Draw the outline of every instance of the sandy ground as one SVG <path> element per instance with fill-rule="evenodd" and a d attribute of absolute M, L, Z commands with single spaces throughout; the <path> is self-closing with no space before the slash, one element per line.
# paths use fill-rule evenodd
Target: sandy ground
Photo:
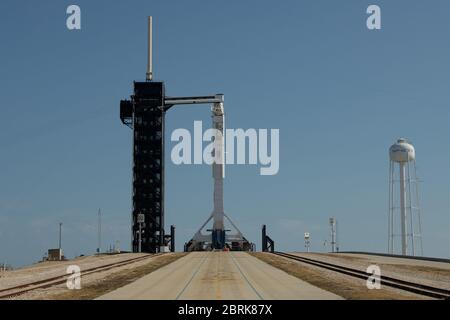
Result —
<path fill-rule="evenodd" d="M 429 298 L 391 288 L 385 286 L 378 290 L 369 290 L 366 285 L 366 280 L 358 279 L 342 274 L 286 258 L 269 253 L 253 253 L 251 254 L 263 261 L 313 285 L 338 295 L 346 299 L 359 300 L 406 300 L 429 299 Z"/>
<path fill-rule="evenodd" d="M 187 300 L 262 300 L 269 299 L 304 300 L 317 299 L 328 300 L 343 299 L 339 296 L 319 288 L 286 273 L 244 252 L 194 252 L 128 285 L 104 295 L 100 299 L 107 300 L 124 299 L 143 300 L 148 299 Z"/>
<path fill-rule="evenodd" d="M 147 254 L 139 254 L 125 253 L 123 254 L 107 255 L 91 256 L 87 256 L 65 261 L 50 261 L 37 263 L 26 267 L 3 273 L 0 278 L 0 290 L 3 289 L 31 282 L 45 279 L 66 274 L 67 267 L 71 265 L 78 265 L 82 270 L 105 265 L 143 256 Z"/>
<path fill-rule="evenodd" d="M 386 287 L 381 290 L 368 290 L 364 281 L 267 253 L 254 253 L 252 257 L 245 253 L 218 253 L 195 253 L 191 254 L 179 253 L 151 257 L 128 265 L 97 273 L 82 276 L 82 290 L 68 290 L 65 284 L 38 290 L 19 296 L 14 299 L 93 299 L 101 296 L 108 299 L 115 299 L 119 296 L 138 299 L 275 299 L 337 299 L 341 297 L 348 299 L 427 299 L 425 297 Z M 450 264 L 435 262 L 356 254 L 342 254 L 294 253 L 298 255 L 364 270 L 371 264 L 379 265 L 384 275 L 446 288 L 450 288 Z M 46 262 L 3 273 L 0 279 L 0 290 L 14 286 L 66 274 L 66 268 L 70 265 L 77 265 L 83 270 L 144 256 L 147 254 L 121 254 L 117 255 L 90 256 L 62 262 Z M 137 292 L 129 291 L 130 286 L 137 286 Z"/>
<path fill-rule="evenodd" d="M 82 275 L 81 280 L 82 290 L 69 290 L 65 284 L 58 285 L 48 288 L 35 290 L 12 299 L 25 300 L 64 299 L 92 299 L 131 282 L 165 265 L 170 263 L 183 256 L 183 253 L 169 253 L 162 255 L 154 256 L 146 254 L 125 254 L 106 256 L 93 256 L 62 262 L 47 262 L 35 265 L 12 272 L 2 279 L 2 287 L 9 287 L 16 285 L 60 275 L 65 274 L 67 266 L 72 265 L 76 265 L 80 266 Z M 83 276 L 83 270 L 139 257 L 148 255 L 148 258 L 112 269 L 90 274 Z"/>
<path fill-rule="evenodd" d="M 446 289 L 450 289 L 450 263 L 398 258 L 381 256 L 358 254 L 346 254 L 342 253 L 336 254 L 306 253 L 291 253 L 299 256 L 337 264 L 365 271 L 369 265 L 375 265 L 379 266 L 383 275 L 409 281 Z"/>

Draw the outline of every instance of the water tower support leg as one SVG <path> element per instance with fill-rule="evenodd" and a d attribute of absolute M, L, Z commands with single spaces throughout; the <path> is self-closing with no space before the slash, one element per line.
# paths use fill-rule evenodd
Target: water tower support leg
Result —
<path fill-rule="evenodd" d="M 407 255 L 407 232 L 406 209 L 406 190 L 405 169 L 405 165 L 404 163 L 400 163 L 400 197 L 401 219 L 401 227 L 402 249 L 402 255 Z"/>

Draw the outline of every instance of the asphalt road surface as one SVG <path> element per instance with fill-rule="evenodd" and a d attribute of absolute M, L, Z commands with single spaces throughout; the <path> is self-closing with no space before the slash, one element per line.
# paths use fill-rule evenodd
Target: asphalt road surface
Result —
<path fill-rule="evenodd" d="M 244 252 L 193 252 L 180 259 L 145 276 L 130 284 L 113 291 L 99 298 L 103 300 L 125 299 L 138 300 L 148 299 L 185 300 L 248 300 L 271 299 L 289 299 L 293 300 L 314 299 L 342 299 L 341 297 L 307 283 L 263 262 L 256 258 Z"/>

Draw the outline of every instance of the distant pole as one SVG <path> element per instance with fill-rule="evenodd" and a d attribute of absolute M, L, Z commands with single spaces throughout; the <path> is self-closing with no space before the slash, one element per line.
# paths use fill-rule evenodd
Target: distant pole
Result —
<path fill-rule="evenodd" d="M 98 212 L 98 242 L 97 253 L 99 254 L 101 251 L 101 209 L 99 209 Z"/>
<path fill-rule="evenodd" d="M 146 76 L 146 80 L 148 81 L 152 81 L 153 77 L 152 71 L 153 73 L 152 66 L 152 18 L 150 15 L 148 18 L 148 60 Z"/>
<path fill-rule="evenodd" d="M 266 229 L 266 225 L 263 225 L 262 228 L 262 252 L 266 252 L 267 250 Z"/>
<path fill-rule="evenodd" d="M 333 217 L 332 216 L 329 220 L 330 225 L 331 229 L 331 245 L 332 253 L 336 252 L 336 219 Z"/>
<path fill-rule="evenodd" d="M 59 250 L 63 249 L 62 248 L 62 227 L 63 223 L 60 222 L 59 225 Z"/>
<path fill-rule="evenodd" d="M 138 213 L 137 221 L 139 225 L 139 231 L 138 248 L 138 252 L 141 253 L 142 245 L 142 236 L 141 238 L 142 230 L 142 225 L 145 221 L 145 215 L 141 213 L 139 215 Z"/>
<path fill-rule="evenodd" d="M 141 248 L 142 240 L 141 236 L 142 228 L 142 223 L 139 223 L 139 241 L 138 248 L 138 252 L 141 253 Z"/>
<path fill-rule="evenodd" d="M 171 225 L 171 233 L 170 248 L 171 252 L 175 252 L 175 226 L 173 225 Z"/>
<path fill-rule="evenodd" d="M 336 243 L 336 252 L 339 252 L 339 233 L 338 222 L 336 219 L 336 225 L 335 227 L 336 231 L 335 229 L 336 237 L 335 241 Z"/>

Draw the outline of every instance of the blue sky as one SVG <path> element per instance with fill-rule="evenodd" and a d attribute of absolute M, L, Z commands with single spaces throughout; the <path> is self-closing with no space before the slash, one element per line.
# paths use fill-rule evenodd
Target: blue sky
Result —
<path fill-rule="evenodd" d="M 387 243 L 388 171 L 388 148 L 400 136 L 410 139 L 415 146 L 420 177 L 425 255 L 450 257 L 449 171 L 450 67 L 450 28 L 447 17 L 450 5 L 449 1 L 278 1 L 54 1 L 9 1 L 0 2 L 0 79 L 2 124 L 0 128 L 0 260 L 19 266 L 39 260 L 48 248 L 57 246 L 59 221 L 64 222 L 63 247 L 68 256 L 93 253 L 97 245 L 96 216 L 99 207 L 104 215 L 103 250 L 118 239 L 123 250 L 129 249 L 130 236 L 131 176 L 131 130 L 120 124 L 118 102 L 132 93 L 132 80 L 144 80 L 146 64 L 146 15 L 154 17 L 154 79 L 165 81 L 167 94 L 177 96 L 225 93 L 227 128 L 280 128 L 280 170 L 277 176 L 260 176 L 257 166 L 228 166 L 225 187 L 225 208 L 248 238 L 260 245 L 260 226 L 265 223 L 279 250 L 303 250 L 303 232 L 310 231 L 312 250 L 324 251 L 323 242 L 329 236 L 328 217 L 338 218 L 341 250 L 385 251 Z M 179 251 L 212 210 L 212 179 L 209 165 L 175 166 L 167 158 L 166 179 L 166 223 L 177 225 L 177 246 Z M 167 135 L 177 128 L 193 129 L 193 120 L 211 121 L 206 106 L 171 109 L 167 116 Z M 69 31 L 66 27 L 66 7 L 77 3 L 82 9 L 82 31 Z M 369 4 L 378 4 L 382 11 L 382 30 L 370 32 L 366 27 L 366 9 Z"/>

